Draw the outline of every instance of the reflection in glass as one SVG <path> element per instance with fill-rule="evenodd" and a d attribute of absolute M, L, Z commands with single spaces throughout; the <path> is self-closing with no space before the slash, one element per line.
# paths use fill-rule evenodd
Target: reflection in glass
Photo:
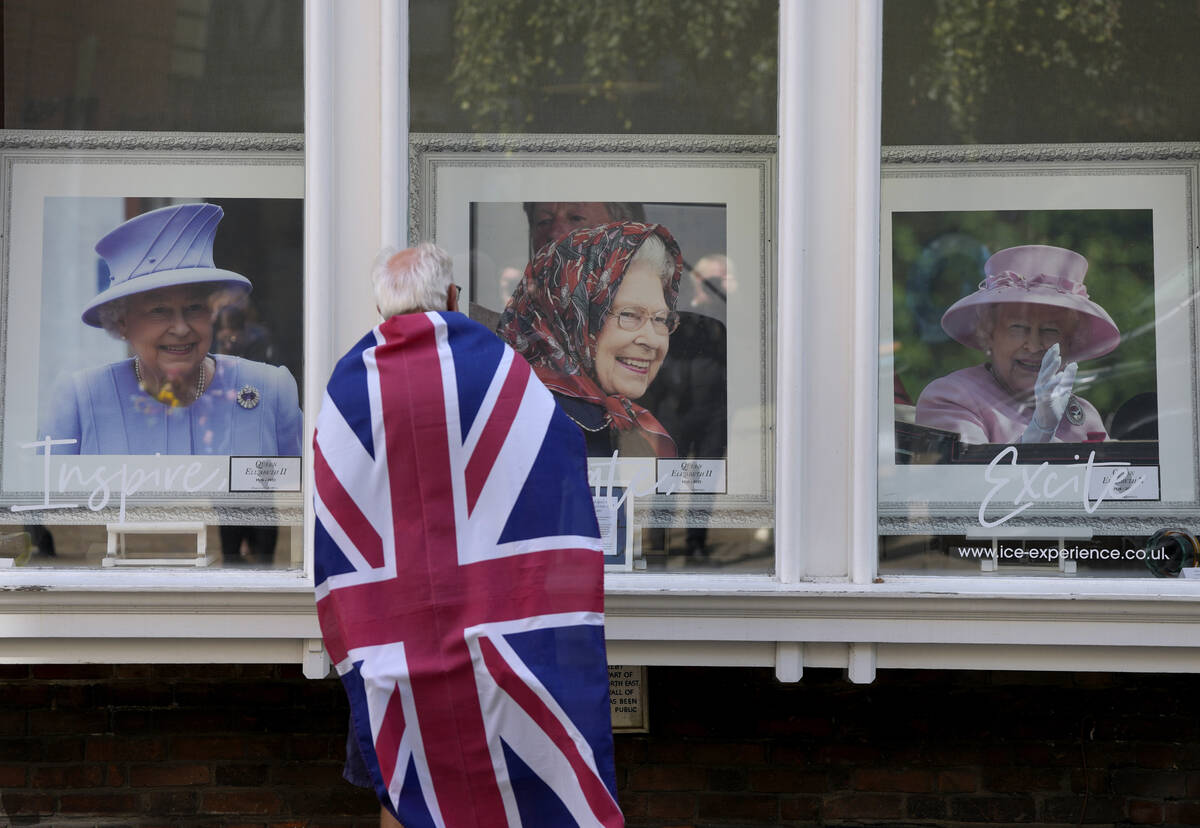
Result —
<path fill-rule="evenodd" d="M 710 0 L 669 0 L 651 3 L 599 5 L 562 0 L 521 0 L 505 4 L 487 0 L 416 0 L 410 3 L 410 93 L 412 104 L 410 127 L 414 132 L 766 134 L 776 133 L 778 3 L 773 0 L 743 0 L 715 3 Z"/>
<path fill-rule="evenodd" d="M 7 0 L 3 6 L 4 129 L 217 132 L 301 132 L 303 128 L 303 0 L 205 0 L 201 2 L 154 2 L 75 0 Z"/>

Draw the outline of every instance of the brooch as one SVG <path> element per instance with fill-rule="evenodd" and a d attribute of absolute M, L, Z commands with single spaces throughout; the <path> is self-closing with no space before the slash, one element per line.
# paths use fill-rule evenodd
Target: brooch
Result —
<path fill-rule="evenodd" d="M 1066 411 L 1066 419 L 1073 425 L 1077 426 L 1083 423 L 1085 416 L 1084 409 L 1078 400 L 1072 396 L 1068 403 Z"/>
<path fill-rule="evenodd" d="M 248 384 L 242 386 L 238 392 L 236 398 L 239 405 L 246 409 L 254 409 L 259 403 L 261 398 L 260 393 L 255 387 Z"/>

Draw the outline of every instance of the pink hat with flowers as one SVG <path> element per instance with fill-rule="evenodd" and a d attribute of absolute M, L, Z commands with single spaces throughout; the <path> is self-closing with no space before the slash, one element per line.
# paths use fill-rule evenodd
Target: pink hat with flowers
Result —
<path fill-rule="evenodd" d="M 947 310 L 941 320 L 942 327 L 953 339 L 969 347 L 981 349 L 977 334 L 981 315 L 987 306 L 995 304 L 1034 304 L 1065 308 L 1078 314 L 1079 323 L 1071 339 L 1069 360 L 1085 360 L 1100 357 L 1114 350 L 1120 342 L 1119 330 L 1107 312 L 1090 299 L 1083 283 L 1088 266 L 1086 258 L 1072 250 L 1046 245 L 1024 245 L 1001 250 L 992 255 L 984 265 L 985 278 L 976 292 L 958 301 Z"/>

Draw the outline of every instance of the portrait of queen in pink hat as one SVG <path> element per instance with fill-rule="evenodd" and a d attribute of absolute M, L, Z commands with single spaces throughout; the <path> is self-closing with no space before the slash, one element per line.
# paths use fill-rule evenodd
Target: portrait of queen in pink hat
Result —
<path fill-rule="evenodd" d="M 916 424 L 954 432 L 966 443 L 1029 443 L 1097 441 L 1107 439 L 1104 423 L 1094 405 L 1073 392 L 1079 362 L 1107 355 L 1121 343 L 1120 331 L 1108 313 L 1089 296 L 1085 281 L 1089 261 L 1073 250 L 1045 245 L 1023 245 L 1000 250 L 987 259 L 979 289 L 954 303 L 942 316 L 941 326 L 954 341 L 983 353 L 982 363 L 958 370 L 930 382 L 921 393 L 916 406 Z"/>

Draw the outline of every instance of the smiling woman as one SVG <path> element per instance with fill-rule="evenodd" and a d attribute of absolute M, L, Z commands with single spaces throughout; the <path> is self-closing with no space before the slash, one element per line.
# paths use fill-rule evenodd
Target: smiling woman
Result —
<path fill-rule="evenodd" d="M 1104 440 L 1107 435 L 1100 415 L 1090 402 L 1072 393 L 1078 361 L 1100 357 L 1118 347 L 1121 335 L 1108 313 L 1089 298 L 1083 282 L 1089 262 L 1075 251 L 1044 245 L 1027 245 L 1000 250 L 984 263 L 985 278 L 977 291 L 951 305 L 942 318 L 942 328 L 956 341 L 985 352 L 986 363 L 960 370 L 931 382 L 920 395 L 916 411 L 916 424 L 955 432 L 966 443 L 1077 442 Z"/>
<path fill-rule="evenodd" d="M 106 235 L 95 245 L 108 270 L 109 284 L 85 308 L 82 321 L 126 342 L 132 358 L 73 374 L 58 385 L 38 433 L 75 442 L 55 446 L 56 454 L 192 454 L 270 456 L 300 455 L 301 421 L 296 382 L 287 369 L 230 356 L 209 354 L 213 344 L 213 295 L 224 287 L 248 292 L 251 283 L 244 276 L 213 266 L 212 243 L 224 211 L 216 204 L 179 204 L 135 216 Z"/>
<path fill-rule="evenodd" d="M 670 233 L 660 225 L 623 221 L 577 230 L 539 251 L 510 300 L 497 329 L 501 337 L 526 358 L 565 411 L 584 430 L 590 456 L 610 456 L 615 449 L 623 456 L 675 457 L 675 442 L 651 412 L 636 403 L 654 380 L 669 350 L 669 337 L 679 323 L 675 308 L 682 271 L 681 251 Z"/>

